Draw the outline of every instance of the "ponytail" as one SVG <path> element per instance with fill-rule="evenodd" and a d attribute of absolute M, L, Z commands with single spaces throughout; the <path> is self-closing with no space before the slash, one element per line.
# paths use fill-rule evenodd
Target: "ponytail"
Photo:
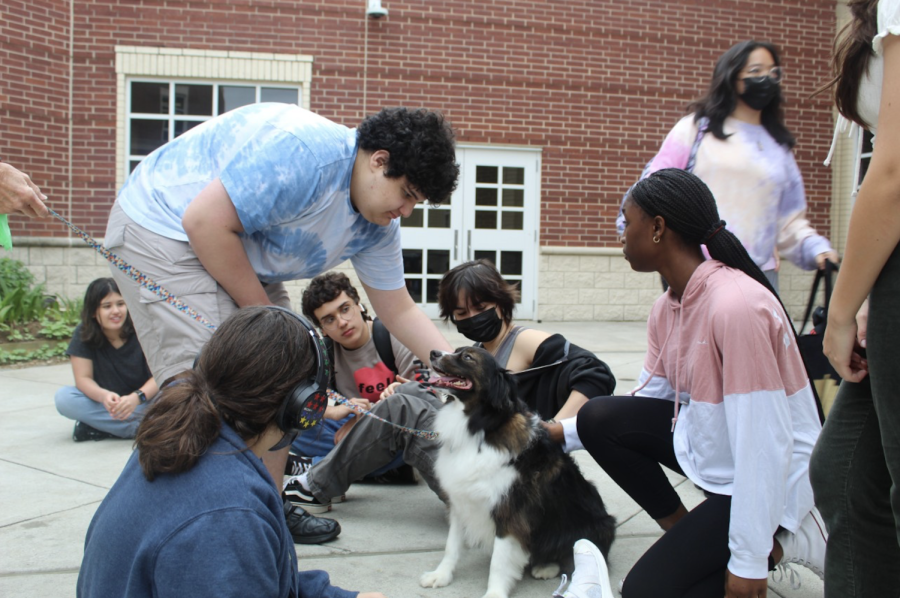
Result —
<path fill-rule="evenodd" d="M 219 435 L 221 423 L 219 414 L 201 377 L 191 370 L 186 377 L 167 387 L 145 413 L 136 436 L 135 445 L 139 452 L 139 461 L 146 478 L 151 482 L 158 474 L 183 472 L 192 468 Z"/>

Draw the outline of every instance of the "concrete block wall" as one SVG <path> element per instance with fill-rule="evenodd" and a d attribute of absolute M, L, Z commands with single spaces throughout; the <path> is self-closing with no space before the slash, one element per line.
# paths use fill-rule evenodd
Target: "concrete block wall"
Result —
<path fill-rule="evenodd" d="M 658 274 L 634 272 L 619 250 L 603 249 L 579 253 L 571 249 L 544 248 L 539 261 L 538 290 L 538 319 L 545 321 L 639 321 L 647 319 L 653 303 L 663 291 Z M 791 317 L 800 322 L 806 307 L 814 274 L 802 270 L 783 260 L 779 276 L 780 294 Z"/>
<path fill-rule="evenodd" d="M 609 249 L 595 250 L 590 253 L 557 253 L 546 247 L 539 260 L 537 319 L 544 321 L 641 321 L 647 319 L 652 305 L 661 292 L 659 275 L 633 272 L 619 251 Z M 109 267 L 103 257 L 76 239 L 69 244 L 65 239 L 44 240 L 44 246 L 29 238 L 19 242 L 12 252 L 0 252 L 0 257 L 9 257 L 22 261 L 35 276 L 36 282 L 45 284 L 48 292 L 70 298 L 81 297 L 91 280 L 110 275 Z M 792 318 L 799 322 L 806 306 L 814 273 L 805 272 L 784 261 L 780 276 L 781 296 Z M 299 311 L 302 292 L 308 280 L 286 282 L 294 310 Z M 345 272 L 359 291 L 363 302 L 368 305 L 368 301 L 354 270 L 348 261 L 335 269 Z"/>

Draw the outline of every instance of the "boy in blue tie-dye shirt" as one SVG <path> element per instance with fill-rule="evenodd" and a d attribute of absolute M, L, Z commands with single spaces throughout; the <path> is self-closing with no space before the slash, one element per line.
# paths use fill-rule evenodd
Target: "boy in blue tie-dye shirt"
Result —
<path fill-rule="evenodd" d="M 386 109 L 364 120 L 358 129 L 349 129 L 296 106 L 270 103 L 241 107 L 199 125 L 153 152 L 135 169 L 117 197 L 106 232 L 106 245 L 216 325 L 239 307 L 264 304 L 290 305 L 283 281 L 314 277 L 350 258 L 374 308 L 391 332 L 424 361 L 432 349 L 451 349 L 439 331 L 413 301 L 404 284 L 398 217 L 410 215 L 416 203 L 427 200 L 437 204 L 449 198 L 458 180 L 453 131 L 440 114 L 424 110 Z M 212 331 L 170 306 L 112 267 L 155 379 L 163 382 L 189 367 Z M 287 453 L 282 450 L 266 462 L 273 479 L 280 481 Z"/>

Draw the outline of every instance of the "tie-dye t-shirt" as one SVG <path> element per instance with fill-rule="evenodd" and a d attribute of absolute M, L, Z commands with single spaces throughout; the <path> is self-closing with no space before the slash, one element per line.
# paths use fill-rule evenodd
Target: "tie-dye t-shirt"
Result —
<path fill-rule="evenodd" d="M 117 198 L 124 212 L 139 225 L 168 238 L 188 242 L 181 220 L 188 205 L 209 183 L 219 177 L 227 191 L 245 231 L 240 236 L 250 261 L 260 280 L 266 283 L 311 278 L 350 258 L 362 282 L 379 290 L 394 290 L 404 286 L 398 219 L 383 227 L 367 221 L 353 207 L 350 200 L 350 178 L 357 152 L 356 132 L 296 106 L 284 104 L 263 103 L 240 108 L 203 123 L 153 152 L 134 170 Z"/>
<path fill-rule="evenodd" d="M 816 268 L 815 256 L 832 249 L 828 240 L 815 232 L 806 217 L 806 203 L 803 180 L 792 152 L 775 141 L 762 125 L 754 125 L 729 117 L 723 123 L 723 131 L 731 136 L 722 141 L 709 132 L 704 135 L 698 148 L 693 173 L 706 183 L 714 195 L 721 218 L 727 222 L 727 228 L 738 237 L 756 263 L 765 271 L 775 268 L 774 254 L 776 249 L 798 267 L 808 270 Z M 666 168 L 685 168 L 692 147 L 697 137 L 697 127 L 692 114 L 681 119 L 669 133 L 649 167 L 647 174 Z"/>

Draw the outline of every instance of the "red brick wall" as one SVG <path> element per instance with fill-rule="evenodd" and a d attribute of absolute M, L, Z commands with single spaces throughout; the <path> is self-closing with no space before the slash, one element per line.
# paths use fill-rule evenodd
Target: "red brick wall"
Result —
<path fill-rule="evenodd" d="M 813 223 L 821 231 L 828 231 L 831 175 L 821 164 L 831 139 L 831 116 L 828 98 L 808 99 L 827 71 L 834 28 L 834 0 L 704 0 L 553 0 L 542 2 L 515 0 L 383 0 L 389 17 L 369 21 L 367 105 L 363 107 L 365 0 L 139 2 L 75 1 L 72 173 L 68 173 L 68 2 L 4 0 L 0 25 L 0 156 L 29 172 L 51 197 L 51 206 L 62 209 L 71 183 L 74 220 L 100 235 L 115 192 L 115 93 L 114 48 L 115 44 L 307 54 L 314 56 L 311 109 L 352 127 L 365 115 L 387 105 L 425 106 L 443 110 L 456 126 L 460 142 L 527 145 L 543 148 L 541 245 L 606 246 L 615 244 L 614 221 L 620 199 L 689 102 L 704 91 L 716 57 L 736 41 L 752 38 L 771 40 L 782 48 L 789 123 L 798 140 L 796 154 L 805 178 Z M 14 218 L 14 234 L 65 235 L 65 230 L 55 223 L 30 223 Z"/>

